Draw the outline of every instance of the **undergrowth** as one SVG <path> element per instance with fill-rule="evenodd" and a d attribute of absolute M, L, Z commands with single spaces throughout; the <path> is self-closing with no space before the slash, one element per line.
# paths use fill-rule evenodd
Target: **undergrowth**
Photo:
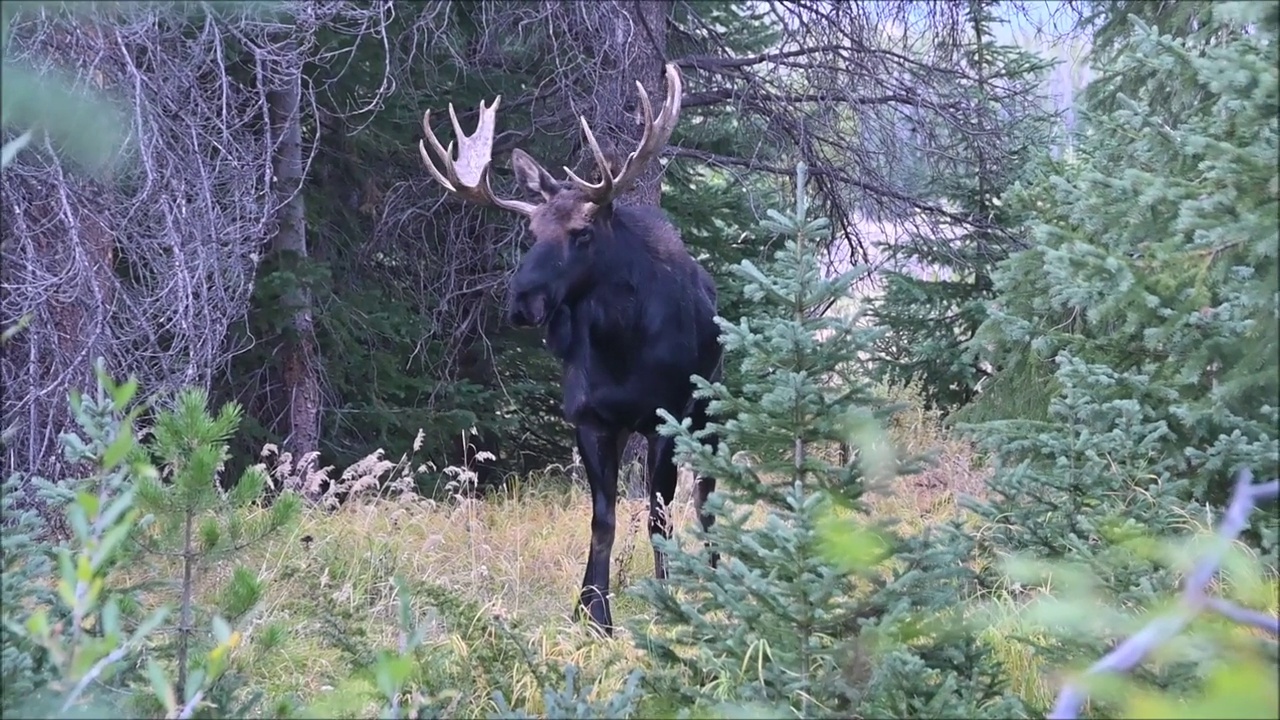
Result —
<path fill-rule="evenodd" d="M 650 661 L 625 629 L 604 640 L 570 619 L 589 532 L 590 499 L 555 470 L 541 478 L 511 478 L 500 490 L 481 498 L 467 488 L 472 476 L 464 467 L 447 470 L 456 481 L 451 497 L 436 502 L 398 491 L 406 469 L 434 471 L 426 462 L 412 463 L 412 448 L 397 462 L 386 461 L 380 452 L 333 476 L 346 485 L 347 500 L 336 507 L 303 507 L 295 521 L 232 553 L 214 558 L 189 586 L 194 608 L 217 608 L 238 568 L 250 570 L 261 591 L 248 623 L 235 628 L 213 619 L 199 631 L 210 639 L 199 664 L 210 669 L 191 686 L 212 689 L 234 707 L 256 699 L 246 717 L 543 717 L 675 716 L 678 708 L 642 691 Z M 986 465 L 968 444 L 950 435 L 937 415 L 921 410 L 908 388 L 892 397 L 904 405 L 887 426 L 894 442 L 913 451 L 934 448 L 937 463 L 868 501 L 874 515 L 896 521 L 897 532 L 910 536 L 950 521 L 963 521 L 979 536 L 986 530 L 957 508 L 958 492 L 982 494 Z M 5 687 L 38 686 L 68 692 L 67 684 L 46 685 L 67 665 L 48 649 L 74 608 L 57 600 L 57 586 L 38 580 L 54 568 L 36 516 L 27 514 L 25 532 L 5 531 Z M 174 578 L 163 564 L 103 562 L 99 567 L 103 587 L 139 636 L 120 634 L 122 653 L 141 663 L 118 662 L 112 687 L 156 696 L 157 714 L 226 717 L 203 698 L 173 696 L 163 646 L 143 621 L 173 607 L 170 594 L 155 589 Z M 1050 704 L 1057 684 L 1021 634 L 1033 601 L 1011 583 L 980 599 L 989 625 L 980 634 L 1007 669 L 1010 689 L 1039 707 Z M 628 591 L 653 572 L 644 500 L 619 499 L 615 613 L 623 625 L 644 624 L 652 613 Z M 682 477 L 673 510 L 676 539 L 688 545 L 693 518 L 691 477 Z M 5 717 L 50 715 L 29 705 L 35 694 L 5 694 Z M 106 449 L 121 435 L 94 430 L 100 440 L 85 446 L 101 470 Z M 259 524 L 270 507 L 253 502 L 233 510 L 241 523 Z M 147 466 L 131 448 L 116 471 L 147 476 Z M 115 627 L 102 603 L 79 612 L 100 617 L 90 627 Z M 16 475 L 6 484 L 6 516 L 16 488 L 25 480 Z M 143 518 L 125 511 L 116 520 L 137 522 Z M 262 469 L 280 483 L 279 465 Z M 747 524 L 762 524 L 765 513 L 756 511 Z M 72 559 L 78 556 L 74 540 L 64 546 Z M 219 648 L 227 661 L 208 662 Z M 112 407 L 109 413 L 118 423 L 125 414 Z M 30 621 L 41 608 L 47 621 Z"/>

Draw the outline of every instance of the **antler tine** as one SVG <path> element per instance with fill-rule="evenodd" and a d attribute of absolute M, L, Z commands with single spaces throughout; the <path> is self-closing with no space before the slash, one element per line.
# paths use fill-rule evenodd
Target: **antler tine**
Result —
<path fill-rule="evenodd" d="M 536 205 L 517 200 L 499 198 L 493 194 L 488 178 L 497 109 L 502 96 L 497 96 L 487 109 L 481 101 L 476 129 L 469 137 L 463 132 L 452 103 L 447 106 L 458 144 L 458 160 L 453 159 L 453 141 L 447 148 L 443 147 L 429 126 L 430 110 L 425 112 L 423 118 L 424 135 L 443 165 L 444 173 L 440 172 L 420 139 L 419 144 L 420 155 L 430 174 L 449 192 L 481 205 L 492 205 L 527 216 L 536 209 Z"/>
<path fill-rule="evenodd" d="M 568 168 L 564 168 L 569 180 L 599 203 L 607 202 L 626 190 L 668 141 L 678 121 L 682 100 L 682 84 L 679 71 L 674 63 L 668 63 L 665 67 L 667 94 L 661 111 L 656 121 L 653 117 L 651 103 L 646 90 L 640 82 L 636 82 L 641 107 L 644 117 L 644 129 L 636 150 L 629 154 L 620 170 L 615 175 L 605 159 L 584 115 L 580 119 L 586 141 L 592 152 L 601 174 L 601 180 L 597 183 L 589 183 L 579 177 Z"/>

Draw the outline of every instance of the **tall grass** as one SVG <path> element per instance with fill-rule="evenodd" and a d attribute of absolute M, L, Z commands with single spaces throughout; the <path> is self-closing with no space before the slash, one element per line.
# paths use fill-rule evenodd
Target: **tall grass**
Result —
<path fill-rule="evenodd" d="M 423 662 L 418 679 L 425 692 L 439 692 L 449 664 L 466 669 L 499 652 L 510 659 L 499 677 L 478 677 L 453 704 L 458 714 L 482 713 L 493 708 L 492 694 L 500 689 L 511 706 L 540 707 L 541 688 L 534 668 L 544 659 L 575 662 L 601 695 L 622 689 L 630 670 L 646 662 L 624 630 L 604 641 L 570 618 L 579 589 L 590 532 L 591 505 L 588 495 L 557 471 L 509 483 L 506 489 L 480 500 L 467 490 L 467 472 L 455 470 L 454 495 L 441 502 L 425 500 L 408 493 L 378 493 L 367 473 L 349 473 L 371 496 L 357 495 L 336 508 L 309 508 L 291 531 L 250 550 L 243 562 L 259 570 L 268 592 L 256 623 L 289 631 L 282 645 L 247 661 L 273 694 L 291 694 L 333 717 L 360 717 L 376 711 L 379 701 L 372 678 L 352 673 L 362 652 L 397 645 L 397 597 L 392 578 L 399 575 L 420 587 L 442 587 L 469 602 L 471 616 L 449 622 L 436 614 L 429 593 L 414 593 L 415 614 L 428 625 L 427 651 L 437 661 Z M 895 519 L 901 532 L 913 533 L 958 516 L 957 493 L 983 493 L 986 470 L 970 445 L 948 433 L 937 415 L 922 410 L 911 391 L 894 392 L 909 407 L 894 417 L 889 434 L 909 453 L 933 450 L 938 461 L 925 472 L 900 479 L 891 493 L 871 500 L 872 512 Z M 646 616 L 647 610 L 627 594 L 627 587 L 652 574 L 653 558 L 647 531 L 648 500 L 619 499 L 614 561 L 616 619 Z M 1043 701 L 1052 693 L 1033 654 L 994 627 L 988 637 L 1014 672 L 1013 688 Z M 684 470 L 672 511 L 677 536 L 686 538 L 693 522 L 692 479 Z M 383 486 L 394 485 L 399 472 L 413 463 L 383 461 L 379 452 L 377 465 L 384 469 Z M 197 593 L 212 593 L 229 569 L 216 568 L 199 582 Z M 1010 623 L 1016 619 L 1016 605 L 1008 599 Z M 520 627 L 520 633 L 504 635 L 505 626 Z"/>

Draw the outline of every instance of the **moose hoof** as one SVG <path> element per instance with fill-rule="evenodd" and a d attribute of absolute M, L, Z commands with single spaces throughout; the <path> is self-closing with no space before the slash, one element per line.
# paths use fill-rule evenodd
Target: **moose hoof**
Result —
<path fill-rule="evenodd" d="M 579 622 L 585 609 L 587 614 L 590 628 L 598 635 L 606 637 L 612 637 L 614 633 L 614 627 L 611 616 L 611 610 L 607 601 L 599 592 L 593 588 L 584 591 L 573 611 L 574 622 Z"/>

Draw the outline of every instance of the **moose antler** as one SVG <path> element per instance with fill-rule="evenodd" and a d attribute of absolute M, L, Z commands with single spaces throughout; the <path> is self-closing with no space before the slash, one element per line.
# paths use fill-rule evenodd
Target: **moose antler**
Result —
<path fill-rule="evenodd" d="M 464 135 L 451 102 L 448 108 L 458 145 L 458 160 L 452 160 L 453 142 L 446 148 L 441 145 L 429 125 L 430 109 L 423 116 L 424 134 L 443 164 L 445 172 L 441 174 L 420 139 L 419 148 L 422 160 L 433 177 L 449 192 L 481 205 L 491 205 L 529 217 L 538 206 L 519 200 L 499 198 L 493 194 L 488 177 L 495 127 L 496 111 L 501 99 L 500 94 L 487 109 L 481 101 L 479 108 L 479 118 L 475 132 L 470 136 Z"/>
<path fill-rule="evenodd" d="M 680 73 L 675 64 L 670 63 L 665 66 L 667 85 L 667 95 L 658 119 L 654 121 L 650 100 L 641 82 L 636 82 L 644 118 L 644 132 L 637 148 L 628 156 L 617 174 L 613 173 L 596 140 L 585 117 L 580 115 L 580 122 L 588 144 L 593 154 L 601 176 L 600 183 L 590 183 L 577 176 L 569 167 L 564 168 L 569 180 L 598 204 L 607 203 L 629 188 L 645 167 L 667 143 L 678 121 L 682 99 L 682 87 Z"/>

